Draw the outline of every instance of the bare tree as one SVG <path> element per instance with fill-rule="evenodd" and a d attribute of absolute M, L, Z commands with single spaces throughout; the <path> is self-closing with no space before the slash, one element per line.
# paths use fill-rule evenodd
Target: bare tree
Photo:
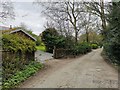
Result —
<path fill-rule="evenodd" d="M 82 2 L 53 2 L 49 3 L 45 3 L 43 4 L 42 2 L 42 6 L 46 7 L 45 8 L 45 10 L 43 11 L 45 15 L 46 15 L 56 23 L 58 24 L 58 25 L 61 29 L 66 31 L 66 30 L 70 31 L 70 29 L 73 29 L 74 31 L 75 37 L 75 41 L 77 44 L 78 34 L 79 32 L 83 22 L 82 23 L 82 19 L 81 16 L 83 12 L 84 14 L 84 6 Z"/>
<path fill-rule="evenodd" d="M 102 31 L 101 29 L 101 31 L 104 36 L 106 35 L 107 21 L 107 15 L 109 12 L 110 11 L 108 5 L 109 7 L 110 3 L 106 2 L 106 4 L 104 0 L 100 0 L 97 2 L 94 0 L 91 1 L 93 2 L 85 3 L 85 4 L 91 14 L 92 13 L 94 15 L 98 16 L 101 20 Z"/>
<path fill-rule="evenodd" d="M 83 16 L 84 16 L 83 21 L 83 28 L 86 34 L 86 41 L 89 42 L 89 33 L 91 30 L 96 32 L 97 31 L 99 30 L 97 29 L 98 30 L 95 29 L 97 26 L 98 21 L 97 23 L 98 17 L 96 17 L 90 13 L 86 12 Z"/>
<path fill-rule="evenodd" d="M 2 20 L 6 20 L 8 18 L 14 19 L 15 17 L 14 8 L 13 7 L 13 3 L 9 0 L 3 0 L 5 1 L 0 1 L 0 22 L 2 22 Z"/>

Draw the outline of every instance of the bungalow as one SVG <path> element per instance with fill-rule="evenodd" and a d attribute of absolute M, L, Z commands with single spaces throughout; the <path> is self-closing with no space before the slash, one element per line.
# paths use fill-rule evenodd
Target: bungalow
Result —
<path fill-rule="evenodd" d="M 2 55 L 2 59 L 3 73 L 4 71 L 3 76 L 3 80 L 5 80 L 9 78 L 15 73 L 20 70 L 23 69 L 24 65 L 28 64 L 31 61 L 35 60 L 35 50 L 36 52 L 35 44 L 36 38 L 35 38 L 30 34 L 24 30 L 22 29 L 16 29 L 12 28 L 8 30 L 0 30 L 0 33 L 4 36 L 1 38 L 4 38 L 0 41 L 2 41 L 2 50 L 0 52 L 3 52 L 1 53 Z"/>
<path fill-rule="evenodd" d="M 37 40 L 34 37 L 24 30 L 20 29 L 16 29 L 12 28 L 13 29 L 5 30 L 0 30 L 0 34 L 3 34 L 2 45 L 3 45 L 1 50 L 0 52 L 2 52 L 1 55 L 2 53 L 2 58 L 3 72 L 4 70 L 3 76 L 3 80 L 5 80 L 9 78 L 15 73 L 20 70 L 24 68 L 23 67 L 31 61 L 35 59 L 35 52 L 36 48 L 35 47 L 35 43 L 33 43 Z M 18 38 L 16 38 L 11 34 L 18 34 L 16 35 L 15 36 L 18 36 Z M 13 37 L 11 38 L 7 37 L 8 38 L 4 37 L 4 35 L 6 36 L 8 35 L 9 36 Z M 20 41 L 24 42 L 25 43 L 21 43 Z M 16 43 L 13 42 L 16 40 Z M 9 43 L 8 41 L 10 41 L 10 45 Z M 14 38 L 13 39 L 13 40 L 10 39 Z M 5 41 L 8 40 L 7 42 Z M 5 34 L 8 34 L 6 35 Z"/>

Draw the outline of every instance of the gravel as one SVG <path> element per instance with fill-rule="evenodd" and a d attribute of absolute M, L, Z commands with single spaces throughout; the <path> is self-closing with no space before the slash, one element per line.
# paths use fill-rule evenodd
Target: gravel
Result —
<path fill-rule="evenodd" d="M 107 64 L 101 56 L 101 53 L 102 49 L 96 49 L 98 50 L 93 50 L 93 51 L 87 54 L 80 57 L 69 59 L 57 59 L 50 60 L 45 62 L 46 67 L 35 75 L 24 82 L 18 87 L 23 88 L 118 88 L 118 71 L 114 68 Z"/>

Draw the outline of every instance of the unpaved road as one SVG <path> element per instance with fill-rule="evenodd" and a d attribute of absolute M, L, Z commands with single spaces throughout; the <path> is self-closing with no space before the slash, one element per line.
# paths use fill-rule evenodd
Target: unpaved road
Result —
<path fill-rule="evenodd" d="M 35 52 L 35 57 L 36 61 L 38 61 L 42 63 L 45 63 L 45 60 L 49 60 L 53 59 L 52 55 L 53 57 L 53 54 L 42 51 L 38 50 Z"/>
<path fill-rule="evenodd" d="M 34 76 L 30 78 L 24 82 L 20 85 L 20 88 L 118 88 L 118 71 L 116 70 L 104 61 L 100 54 L 102 50 L 103 49 L 99 49 L 92 51 L 93 52 L 87 54 L 83 56 L 72 59 L 64 59 L 54 60 L 46 61 L 46 63 L 47 67 L 39 72 Z"/>

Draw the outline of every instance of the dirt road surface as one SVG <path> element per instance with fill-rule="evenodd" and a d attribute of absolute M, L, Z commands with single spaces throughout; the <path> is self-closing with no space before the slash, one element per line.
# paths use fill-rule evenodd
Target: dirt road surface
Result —
<path fill-rule="evenodd" d="M 35 57 L 36 61 L 38 61 L 42 63 L 45 63 L 45 60 L 52 60 L 53 59 L 52 55 L 53 57 L 53 54 L 42 51 L 38 50 L 35 52 Z"/>
<path fill-rule="evenodd" d="M 31 77 L 20 85 L 19 87 L 22 88 L 118 88 L 118 71 L 115 69 L 110 65 L 105 62 L 101 56 L 101 53 L 102 49 L 96 49 L 98 50 L 93 50 L 93 51 L 83 56 L 71 59 L 64 59 L 54 60 L 46 61 L 46 68 L 45 68 L 32 77 Z"/>

